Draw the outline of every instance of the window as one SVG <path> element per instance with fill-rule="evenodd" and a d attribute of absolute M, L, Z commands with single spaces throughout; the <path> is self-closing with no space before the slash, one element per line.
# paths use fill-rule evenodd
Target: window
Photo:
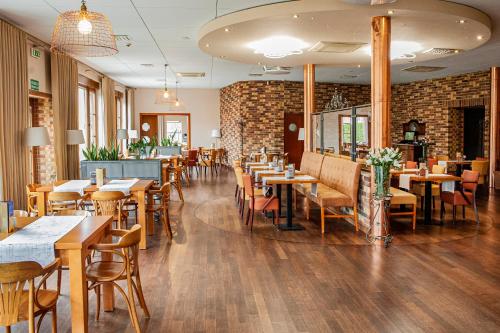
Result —
<path fill-rule="evenodd" d="M 173 138 L 173 141 L 179 143 L 179 144 L 183 142 L 182 139 L 182 122 L 180 121 L 167 121 L 167 135 L 169 138 Z"/>
<path fill-rule="evenodd" d="M 97 144 L 98 140 L 98 130 L 97 109 L 97 105 L 96 90 L 95 88 L 80 84 L 78 91 L 78 104 L 79 120 L 79 124 L 78 128 L 83 131 L 86 145 L 80 145 L 80 158 L 83 159 L 83 155 L 82 152 L 85 147 L 88 147 L 92 144 Z"/>
<path fill-rule="evenodd" d="M 356 139 L 357 145 L 365 146 L 369 146 L 369 123 L 368 116 L 358 115 L 356 118 Z M 350 146 L 351 140 L 351 116 L 347 115 L 340 115 L 340 123 L 339 121 L 340 129 L 340 147 L 345 149 L 346 147 Z"/>

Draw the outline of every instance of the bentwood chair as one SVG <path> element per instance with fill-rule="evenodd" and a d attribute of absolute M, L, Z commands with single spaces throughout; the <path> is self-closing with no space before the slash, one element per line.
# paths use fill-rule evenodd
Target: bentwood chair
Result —
<path fill-rule="evenodd" d="M 279 201 L 277 197 L 273 196 L 268 198 L 264 196 L 259 196 L 255 194 L 254 189 L 254 185 L 252 182 L 252 176 L 245 174 L 243 178 L 244 187 L 246 195 L 248 195 L 249 199 L 249 205 L 246 220 L 246 226 L 250 221 L 250 229 L 252 232 L 255 210 L 265 212 L 270 210 L 273 214 L 273 224 L 277 224 L 279 217 Z"/>
<path fill-rule="evenodd" d="M 202 158 L 201 163 L 200 161 L 200 166 L 205 168 L 205 176 L 208 168 L 210 168 L 212 177 L 215 169 L 215 174 L 219 173 L 217 171 L 217 150 L 215 149 L 211 149 L 209 153 L 208 158 Z"/>
<path fill-rule="evenodd" d="M 108 243 L 96 244 L 88 248 L 102 254 L 108 253 L 113 255 L 112 259 L 106 260 L 101 258 L 89 264 L 86 269 L 86 278 L 90 282 L 88 290 L 95 290 L 97 303 L 96 314 L 96 320 L 98 320 L 100 313 L 101 291 L 101 286 L 107 284 L 112 284 L 120 293 L 126 302 L 133 326 L 136 332 L 141 332 L 137 315 L 135 300 L 137 296 L 140 305 L 146 317 L 150 317 L 143 293 L 139 271 L 139 246 L 141 229 L 140 225 L 136 224 L 129 230 L 118 230 L 114 229 L 110 231 L 111 235 L 120 238 L 116 243 Z M 117 282 L 126 281 L 127 291 Z"/>
<path fill-rule="evenodd" d="M 89 217 L 92 215 L 90 211 L 84 210 L 73 210 L 70 209 L 66 210 L 60 211 L 55 214 L 57 216 L 80 216 Z"/>
<path fill-rule="evenodd" d="M 182 170 L 182 175 L 184 178 L 188 187 L 190 186 L 190 176 L 188 166 L 188 158 L 186 157 L 182 157 L 178 159 L 178 166 L 180 166 Z"/>
<path fill-rule="evenodd" d="M 124 225 L 126 226 L 127 219 L 128 215 L 126 211 L 122 210 L 125 203 L 131 196 L 126 196 L 123 192 L 119 191 L 97 191 L 91 194 L 91 199 L 94 205 L 95 215 L 98 216 L 113 216 L 113 220 L 117 223 L 117 228 L 122 229 Z"/>
<path fill-rule="evenodd" d="M 38 215 L 38 210 L 36 205 L 38 194 L 35 189 L 41 185 L 39 184 L 28 184 L 27 186 L 26 184 L 27 205 L 27 210 L 29 215 Z"/>
<path fill-rule="evenodd" d="M 48 213 L 51 215 L 57 214 L 58 212 L 66 210 L 77 210 L 82 207 L 82 203 L 86 196 L 82 196 L 77 192 L 50 192 L 47 197 L 47 201 Z"/>
<path fill-rule="evenodd" d="M 166 233 L 167 237 L 171 240 L 172 238 L 172 234 L 168 208 L 169 210 L 170 194 L 170 182 L 166 182 L 159 188 L 154 188 L 150 190 L 148 194 L 154 196 L 155 202 L 157 201 L 160 203 L 158 204 L 147 205 L 147 212 L 151 213 L 155 213 L 160 215 L 160 219 L 162 223 Z"/>
<path fill-rule="evenodd" d="M 52 312 L 52 332 L 57 333 L 57 302 L 59 293 L 58 290 L 50 290 L 44 288 L 47 280 L 59 266 L 60 260 L 56 259 L 54 262 L 43 268 L 39 263 L 31 261 L 8 263 L 4 263 L 0 264 L 0 326 L 5 327 L 7 333 L 11 333 L 11 326 L 23 321 L 28 321 L 28 332 L 33 333 L 38 332 L 43 319 L 47 313 Z M 35 318 L 39 316 L 39 319 L 35 328 Z M 35 283 L 35 278 L 40 278 L 36 286 Z M 24 289 L 27 284 L 28 290 Z"/>
<path fill-rule="evenodd" d="M 181 201 L 184 202 L 183 192 L 182 187 L 182 173 L 183 171 L 181 166 L 174 167 L 170 166 L 168 169 L 167 173 L 169 176 L 169 180 L 171 185 L 177 192 Z"/>
<path fill-rule="evenodd" d="M 196 149 L 191 149 L 188 151 L 187 162 L 187 166 L 189 170 L 189 173 L 192 174 L 192 169 L 194 168 L 196 169 L 196 173 L 199 174 L 198 167 L 199 169 L 198 156 L 198 150 Z"/>
<path fill-rule="evenodd" d="M 445 203 L 449 204 L 453 206 L 452 210 L 453 220 L 454 224 L 456 220 L 456 206 L 462 206 L 462 211 L 463 219 L 465 219 L 465 210 L 466 206 L 472 206 L 474 210 L 475 217 L 476 223 L 480 224 L 479 223 L 478 213 L 477 209 L 476 200 L 476 192 L 480 175 L 478 171 L 464 170 L 461 177 L 461 187 L 453 192 L 441 192 L 441 208 L 440 215 L 442 221 L 445 211 Z"/>

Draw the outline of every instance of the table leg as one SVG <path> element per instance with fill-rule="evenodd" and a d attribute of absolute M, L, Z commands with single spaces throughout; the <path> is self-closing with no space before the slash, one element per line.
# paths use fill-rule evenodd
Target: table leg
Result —
<path fill-rule="evenodd" d="M 147 225 L 147 235 L 154 235 L 154 214 L 151 210 L 151 212 L 148 212 L 146 217 Z M 153 196 L 151 195 L 147 195 L 147 202 L 148 206 L 152 206 L 154 203 Z"/>
<path fill-rule="evenodd" d="M 279 205 L 278 216 L 281 217 L 282 217 L 282 188 L 281 184 L 277 184 L 276 187 L 276 194 L 279 201 Z"/>
<path fill-rule="evenodd" d="M 108 283 L 103 285 L 103 307 L 104 311 L 114 311 L 114 288 L 112 283 Z M 113 255 L 110 253 L 103 252 L 102 254 L 101 252 L 102 259 L 105 261 L 110 261 L 113 259 Z M 103 239 L 103 243 L 112 243 L 112 237 L 111 235 L 108 231 Z"/>
<path fill-rule="evenodd" d="M 147 247 L 147 225 L 146 202 L 146 198 L 145 191 L 138 191 L 137 193 L 138 209 L 138 222 L 141 226 L 141 239 L 139 244 L 139 248 L 142 249 L 146 249 Z"/>
<path fill-rule="evenodd" d="M 462 171 L 462 164 L 458 164 L 460 163 L 456 164 L 456 169 L 455 174 L 457 177 L 461 177 Z"/>
<path fill-rule="evenodd" d="M 47 211 L 47 206 L 46 208 L 47 200 L 47 192 L 37 192 L 37 204 L 38 216 L 45 216 Z"/>
<path fill-rule="evenodd" d="M 293 209 L 292 190 L 293 192 L 292 184 L 287 184 L 287 210 L 286 217 L 287 223 L 285 224 L 280 224 L 279 227 L 280 230 L 286 230 L 291 231 L 304 230 L 305 228 L 299 224 L 294 224 L 292 223 L 293 217 Z"/>
<path fill-rule="evenodd" d="M 88 333 L 88 294 L 87 283 L 85 273 L 85 267 L 86 253 L 85 249 L 75 249 L 73 250 L 68 250 L 69 263 L 70 285 L 71 322 L 72 332 L 79 332 Z"/>
<path fill-rule="evenodd" d="M 432 182 L 430 181 L 425 181 L 425 187 L 424 208 L 424 224 L 432 224 Z"/>

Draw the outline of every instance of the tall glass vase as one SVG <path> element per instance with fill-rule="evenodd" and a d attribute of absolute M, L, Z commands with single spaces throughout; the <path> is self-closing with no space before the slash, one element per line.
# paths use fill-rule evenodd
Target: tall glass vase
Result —
<path fill-rule="evenodd" d="M 382 199 L 387 198 L 390 194 L 390 168 L 383 166 L 374 166 L 375 176 L 375 199 Z"/>

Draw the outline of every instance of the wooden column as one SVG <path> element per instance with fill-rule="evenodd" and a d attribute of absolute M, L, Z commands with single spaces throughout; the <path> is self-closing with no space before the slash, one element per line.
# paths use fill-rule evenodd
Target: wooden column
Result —
<path fill-rule="evenodd" d="M 391 41 L 391 17 L 372 17 L 372 24 L 371 36 L 372 44 L 371 75 L 371 92 L 372 114 L 371 122 L 372 144 L 372 148 L 379 148 L 391 146 L 391 139 L 390 135 L 391 119 L 390 115 L 391 103 L 390 43 Z"/>
<path fill-rule="evenodd" d="M 391 82 L 390 67 L 391 63 L 390 56 L 391 30 L 391 17 L 372 17 L 371 39 L 372 47 L 371 70 L 371 102 L 372 106 L 371 119 L 371 124 L 372 148 L 382 148 L 392 146 L 390 134 L 391 120 L 390 114 L 391 106 Z M 383 202 L 375 201 L 375 207 L 372 208 L 371 213 L 373 224 L 373 230 L 374 236 L 384 236 L 386 231 L 382 226 L 386 223 L 384 211 Z M 372 194 L 374 191 L 374 174 L 372 171 Z"/>
<path fill-rule="evenodd" d="M 315 112 L 315 64 L 308 64 L 304 66 L 304 126 L 305 130 L 304 151 L 312 151 L 313 148 L 312 145 L 313 142 L 312 137 L 313 130 L 312 125 L 312 113 Z"/>
<path fill-rule="evenodd" d="M 490 187 L 494 186 L 494 170 L 500 170 L 500 133 L 499 135 L 500 127 L 500 67 L 491 67 L 491 96 L 490 111 L 491 115 L 490 128 L 490 151 L 489 155 L 490 163 Z"/>

